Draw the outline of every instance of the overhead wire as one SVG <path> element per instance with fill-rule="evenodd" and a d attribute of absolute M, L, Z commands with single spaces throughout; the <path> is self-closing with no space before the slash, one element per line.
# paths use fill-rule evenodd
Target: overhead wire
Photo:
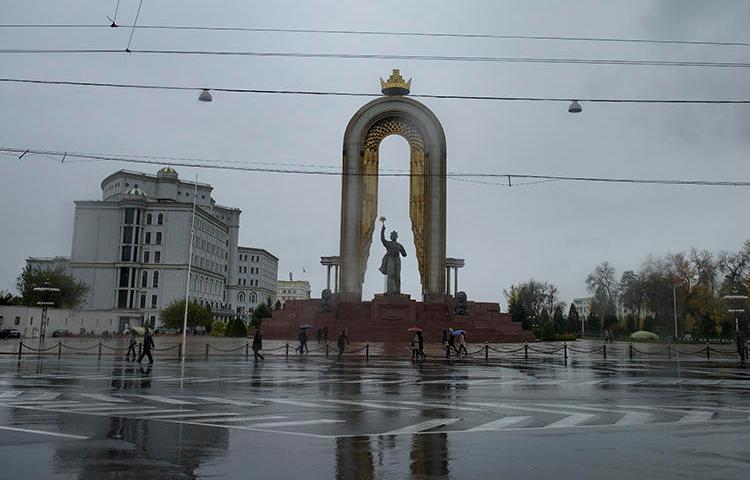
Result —
<path fill-rule="evenodd" d="M 325 96 L 366 97 L 382 97 L 380 93 L 309 90 L 236 88 L 180 86 L 174 85 L 145 84 L 102 82 L 8 78 L 7 78 L 0 78 L 0 83 L 41 84 L 48 85 L 81 86 L 140 89 L 186 91 L 199 91 L 205 88 L 214 92 L 293 95 Z M 750 104 L 750 100 L 744 99 L 648 99 L 626 98 L 582 97 L 552 97 L 506 96 L 461 95 L 445 94 L 410 94 L 409 97 L 437 99 L 472 100 L 505 101 L 568 102 L 575 98 L 580 102 L 595 103 L 680 104 Z"/>
<path fill-rule="evenodd" d="M 569 36 L 536 35 L 494 34 L 447 32 L 418 32 L 374 30 L 337 29 L 288 28 L 216 26 L 148 24 L 137 26 L 141 29 L 203 31 L 232 32 L 310 34 L 336 35 L 387 36 L 480 39 L 557 41 L 576 42 L 617 43 L 655 44 L 674 45 L 736 46 L 744 47 L 750 46 L 750 42 L 736 41 L 667 39 L 647 38 L 619 37 Z M 0 24 L 0 28 L 108 28 L 106 24 L 28 24 Z M 128 28 L 133 26 L 123 24 L 117 26 Z"/>
<path fill-rule="evenodd" d="M 0 49 L 0 54 L 119 54 L 123 53 L 132 54 L 159 55 L 205 56 L 233 56 L 279 58 L 336 59 L 435 61 L 443 61 L 491 63 L 561 64 L 613 65 L 622 66 L 699 67 L 716 68 L 749 68 L 750 62 L 724 62 L 688 60 L 684 61 L 666 60 L 586 58 L 514 57 L 429 55 L 407 54 L 383 54 L 292 52 L 276 52 L 213 50 L 123 49 L 78 48 L 68 49 L 7 49 Z"/>
<path fill-rule="evenodd" d="M 129 163 L 162 165 L 166 162 L 170 165 L 197 168 L 207 168 L 225 170 L 306 175 L 335 176 L 340 177 L 344 175 L 343 171 L 317 170 L 312 169 L 225 165 L 204 162 L 200 163 L 176 160 L 181 157 L 158 157 L 168 162 L 147 159 L 122 156 L 114 154 L 104 154 L 40 149 L 7 147 L 0 147 L 0 152 L 42 155 L 65 156 L 69 158 L 76 158 Z M 470 179 L 495 178 L 507 178 L 511 184 L 510 180 L 516 178 L 530 180 L 536 183 L 544 181 L 563 181 L 609 183 L 695 186 L 715 186 L 750 187 L 750 181 L 725 181 L 668 179 L 627 178 L 526 174 L 479 172 L 446 172 L 446 178 L 466 178 Z M 441 175 L 432 173 L 419 174 L 403 171 L 386 171 L 382 172 L 356 174 L 357 176 L 402 177 L 411 177 L 415 176 L 432 177 Z"/>

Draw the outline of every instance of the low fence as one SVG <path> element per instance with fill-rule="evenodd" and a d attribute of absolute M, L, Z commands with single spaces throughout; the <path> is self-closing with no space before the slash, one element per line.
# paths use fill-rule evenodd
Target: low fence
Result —
<path fill-rule="evenodd" d="M 737 358 L 738 350 L 720 349 L 708 344 L 700 348 L 679 347 L 671 344 L 662 349 L 654 350 L 642 349 L 631 343 L 626 346 L 605 343 L 591 348 L 576 348 L 566 343 L 551 348 L 539 347 L 528 343 L 512 348 L 499 348 L 486 343 L 473 351 L 463 350 L 463 355 L 455 348 L 448 346 L 444 349 L 445 358 L 484 358 L 485 360 L 523 357 L 524 359 L 546 357 L 560 357 L 565 360 L 578 355 L 596 359 L 620 358 L 635 359 L 669 359 L 681 357 L 698 358 L 707 360 Z M 99 360 L 104 356 L 126 356 L 129 352 L 129 346 L 113 346 L 101 342 L 83 347 L 77 347 L 60 342 L 47 347 L 35 348 L 20 340 L 16 352 L 0 352 L 16 355 L 19 360 L 25 355 L 48 355 L 60 358 L 65 354 L 97 356 Z M 286 358 L 299 355 L 323 356 L 327 358 L 331 356 L 363 356 L 368 360 L 371 355 L 371 345 L 367 343 L 360 347 L 351 347 L 341 352 L 329 343 L 318 344 L 317 348 L 308 349 L 306 344 L 302 352 L 299 347 L 287 342 L 279 346 L 259 351 L 263 355 L 282 355 Z M 206 342 L 203 351 L 186 354 L 188 358 L 243 357 L 247 360 L 254 354 L 250 341 L 231 348 L 225 348 Z M 183 354 L 183 345 L 181 342 L 168 347 L 150 349 L 155 353 L 161 353 L 160 357 L 181 359 Z M 137 343 L 135 355 L 139 357 L 143 352 L 142 343 Z M 748 358 L 748 346 L 744 347 L 745 358 Z M 196 349 L 195 340 L 190 348 Z"/>

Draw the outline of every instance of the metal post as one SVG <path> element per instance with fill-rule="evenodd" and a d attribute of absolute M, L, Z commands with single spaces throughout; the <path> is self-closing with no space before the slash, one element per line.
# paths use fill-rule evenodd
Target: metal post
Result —
<path fill-rule="evenodd" d="M 58 359 L 62 358 L 61 357 L 62 349 L 62 343 L 60 342 L 58 342 Z"/>
<path fill-rule="evenodd" d="M 209 343 L 206 343 L 205 346 L 205 359 L 208 360 L 209 354 Z"/>
<path fill-rule="evenodd" d="M 706 358 L 710 360 L 710 346 L 707 342 L 706 347 Z"/>
<path fill-rule="evenodd" d="M 668 345 L 667 347 L 668 359 L 671 359 L 671 345 Z"/>
<path fill-rule="evenodd" d="M 485 342 L 485 360 L 488 361 L 489 357 L 489 349 L 488 344 L 489 343 Z"/>
<path fill-rule="evenodd" d="M 250 343 L 246 342 L 245 349 L 245 353 L 246 361 L 248 360 L 249 356 L 249 344 Z"/>
<path fill-rule="evenodd" d="M 102 352 L 102 342 L 99 342 L 98 345 L 98 358 L 99 362 L 101 360 Z"/>
<path fill-rule="evenodd" d="M 568 356 L 568 351 L 567 342 L 564 342 L 563 350 L 564 354 L 564 359 L 567 360 Z"/>
<path fill-rule="evenodd" d="M 288 341 L 285 346 L 285 354 L 287 360 L 289 356 L 289 346 Z"/>
<path fill-rule="evenodd" d="M 142 352 L 142 342 L 139 342 L 138 345 L 138 353 L 139 359 Z"/>
<path fill-rule="evenodd" d="M 365 347 L 366 356 L 366 360 L 369 360 L 369 353 L 370 347 L 368 342 Z"/>
<path fill-rule="evenodd" d="M 325 355 L 327 359 L 329 355 L 329 345 L 326 341 L 325 348 Z"/>
<path fill-rule="evenodd" d="M 188 262 L 186 276 L 186 281 L 185 302 L 182 333 L 182 341 L 186 346 L 186 337 L 188 317 L 189 296 L 191 279 L 193 246 L 194 248 L 195 230 L 196 204 L 197 200 L 198 176 L 196 172 L 196 177 L 194 185 L 193 199 L 191 225 L 189 249 L 188 254 Z M 181 362 L 184 367 L 185 357 L 181 355 Z"/>
<path fill-rule="evenodd" d="M 448 344 L 446 347 L 446 359 L 450 358 L 450 347 Z"/>
<path fill-rule="evenodd" d="M 607 348 L 606 343 L 604 343 L 602 348 L 603 356 L 604 359 L 607 359 Z"/>
<path fill-rule="evenodd" d="M 524 346 L 524 354 L 526 361 L 528 358 L 528 345 L 527 341 L 525 341 Z"/>
<path fill-rule="evenodd" d="M 678 285 L 673 285 L 673 307 L 674 315 L 675 341 L 676 343 L 678 336 L 678 329 L 677 316 L 677 312 L 676 307 L 677 309 L 676 296 L 676 286 Z"/>
<path fill-rule="evenodd" d="M 629 345 L 629 359 L 633 360 L 633 347 L 632 343 L 630 344 Z"/>
<path fill-rule="evenodd" d="M 178 346 L 178 359 L 182 359 L 182 348 L 183 344 L 181 343 L 179 343 Z"/>
<path fill-rule="evenodd" d="M 21 360 L 23 345 L 23 341 L 20 341 L 19 343 L 18 356 L 18 360 Z"/>

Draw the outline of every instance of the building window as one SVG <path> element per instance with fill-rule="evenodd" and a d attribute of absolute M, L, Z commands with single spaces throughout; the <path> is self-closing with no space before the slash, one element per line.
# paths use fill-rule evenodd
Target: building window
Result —
<path fill-rule="evenodd" d="M 130 261 L 131 257 L 131 247 L 129 246 L 123 246 L 122 248 L 121 261 L 126 262 L 126 261 Z"/>
<path fill-rule="evenodd" d="M 152 295 L 151 300 L 151 308 L 153 309 L 157 308 L 157 295 Z"/>
<path fill-rule="evenodd" d="M 156 263 L 160 263 L 160 253 L 161 252 L 157 251 L 155 252 L 154 253 L 154 262 Z"/>
<path fill-rule="evenodd" d="M 256 303 L 257 301 L 257 295 L 254 293 L 253 292 L 250 296 L 250 302 L 252 303 Z"/>
<path fill-rule="evenodd" d="M 159 225 L 163 225 L 164 217 L 165 216 L 161 213 L 159 213 L 157 217 L 157 224 Z"/>
<path fill-rule="evenodd" d="M 145 237 L 145 244 L 150 244 L 151 242 L 151 232 L 146 232 Z"/>
<path fill-rule="evenodd" d="M 144 263 L 149 263 L 150 261 L 150 251 L 144 251 L 144 260 L 143 258 Z"/>
<path fill-rule="evenodd" d="M 245 301 L 245 296 L 244 292 L 239 292 L 238 295 L 238 302 L 240 302 L 244 303 Z"/>
<path fill-rule="evenodd" d="M 144 294 L 140 296 L 140 308 L 143 309 L 146 307 L 146 295 Z"/>
<path fill-rule="evenodd" d="M 156 317 L 153 315 L 151 315 L 150 318 L 150 326 L 153 327 L 155 326 Z"/>
<path fill-rule="evenodd" d="M 125 217 L 124 224 L 129 225 L 131 225 L 135 223 L 135 209 L 133 208 L 128 208 L 126 209 L 125 210 Z"/>
<path fill-rule="evenodd" d="M 156 271 L 153 273 L 152 280 L 152 284 L 153 288 L 158 288 L 159 284 L 159 273 L 160 272 Z"/>
<path fill-rule="evenodd" d="M 147 225 L 151 225 L 153 221 L 153 217 L 152 214 L 148 213 L 146 219 L 146 223 Z"/>
<path fill-rule="evenodd" d="M 156 232 L 155 242 L 157 245 L 162 243 L 162 232 Z"/>
<path fill-rule="evenodd" d="M 118 308 L 127 308 L 128 292 L 127 290 L 119 290 L 118 293 L 118 303 L 117 301 Z"/>

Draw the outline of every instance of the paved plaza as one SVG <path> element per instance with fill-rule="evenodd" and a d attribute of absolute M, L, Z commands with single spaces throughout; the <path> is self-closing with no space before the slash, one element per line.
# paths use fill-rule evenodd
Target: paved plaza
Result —
<path fill-rule="evenodd" d="M 731 360 L 642 360 L 583 358 L 570 359 L 454 360 L 433 359 L 417 364 L 398 359 L 350 357 L 342 359 L 269 357 L 264 363 L 234 359 L 190 360 L 183 369 L 174 359 L 159 359 L 151 368 L 112 357 L 24 357 L 20 362 L 7 355 L 0 359 L 0 453 L 4 478 L 294 478 L 345 478 L 746 478 L 750 460 L 750 371 Z"/>

